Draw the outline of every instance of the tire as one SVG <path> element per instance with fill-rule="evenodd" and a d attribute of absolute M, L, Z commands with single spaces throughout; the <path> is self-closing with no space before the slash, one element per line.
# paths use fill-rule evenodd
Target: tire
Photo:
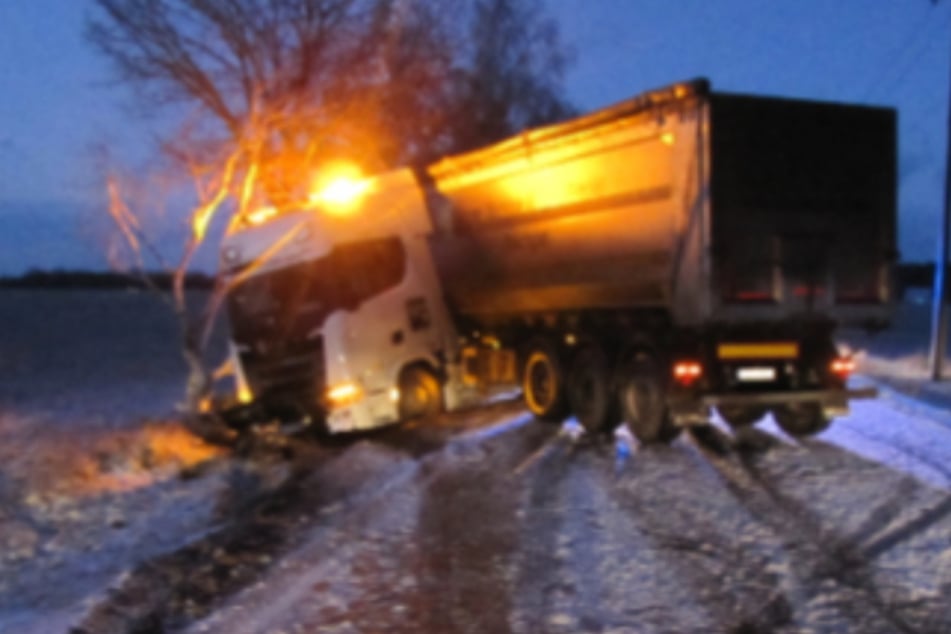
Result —
<path fill-rule="evenodd" d="M 399 379 L 399 400 L 398 411 L 400 420 L 403 421 L 433 416 L 443 411 L 442 391 L 440 381 L 432 371 L 422 366 L 412 366 L 403 370 Z"/>
<path fill-rule="evenodd" d="M 597 344 L 587 344 L 578 352 L 572 362 L 568 383 L 568 398 L 572 412 L 587 431 L 593 433 L 609 431 L 617 421 L 614 395 L 611 385 L 610 369 L 605 355 Z"/>
<path fill-rule="evenodd" d="M 643 444 L 670 443 L 681 433 L 681 428 L 673 424 L 666 406 L 664 383 L 661 378 L 659 365 L 649 353 L 641 351 L 636 353 L 621 369 L 619 375 L 618 399 L 622 417 L 632 434 Z"/>
<path fill-rule="evenodd" d="M 561 422 L 567 414 L 566 383 L 561 362 L 553 347 L 544 343 L 539 343 L 531 348 L 522 367 L 522 386 L 524 402 L 532 414 L 538 419 L 551 422 Z"/>
<path fill-rule="evenodd" d="M 822 432 L 831 425 L 832 420 L 824 415 L 820 406 L 814 403 L 798 403 L 775 408 L 773 413 L 776 420 L 782 430 L 792 436 L 799 437 L 810 436 Z"/>
<path fill-rule="evenodd" d="M 717 410 L 722 418 L 734 429 L 739 429 L 752 426 L 765 416 L 767 410 L 765 407 L 749 406 L 718 406 Z"/>

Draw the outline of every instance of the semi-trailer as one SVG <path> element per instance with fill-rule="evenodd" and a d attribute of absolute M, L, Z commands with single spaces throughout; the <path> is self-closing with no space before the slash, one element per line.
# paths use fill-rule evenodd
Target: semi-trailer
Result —
<path fill-rule="evenodd" d="M 573 416 L 592 433 L 626 423 L 641 442 L 669 441 L 685 426 L 709 422 L 712 407 L 733 427 L 749 426 L 771 412 L 782 429 L 797 436 L 817 433 L 848 410 L 848 400 L 874 395 L 846 385 L 853 361 L 836 348 L 835 331 L 842 327 L 883 328 L 891 318 L 896 210 L 896 115 L 892 109 L 715 92 L 704 79 L 676 84 L 564 122 L 530 130 L 483 149 L 350 182 L 296 210 L 256 223 L 251 218 L 226 237 L 221 256 L 222 273 L 233 281 L 227 304 L 233 354 L 242 399 L 268 415 L 323 424 L 333 431 L 366 429 L 473 403 L 499 389 L 520 387 L 527 408 L 541 420 Z"/>

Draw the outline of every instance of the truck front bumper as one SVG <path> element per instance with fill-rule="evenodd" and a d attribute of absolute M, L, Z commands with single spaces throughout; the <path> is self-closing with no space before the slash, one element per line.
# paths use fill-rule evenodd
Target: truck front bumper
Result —
<path fill-rule="evenodd" d="M 390 397 L 387 391 L 378 390 L 354 403 L 338 407 L 329 407 L 326 418 L 327 428 L 330 433 L 338 433 L 367 430 L 389 425 L 398 421 L 397 401 Z"/>
<path fill-rule="evenodd" d="M 770 408 L 784 405 L 810 403 L 818 404 L 822 409 L 824 415 L 830 418 L 845 416 L 849 413 L 849 400 L 874 398 L 879 394 L 876 388 L 863 388 L 861 389 L 845 389 L 790 391 L 778 391 L 689 395 L 673 395 L 668 398 L 668 406 L 674 423 L 683 426 L 705 424 L 710 421 L 710 407 L 759 407 Z"/>

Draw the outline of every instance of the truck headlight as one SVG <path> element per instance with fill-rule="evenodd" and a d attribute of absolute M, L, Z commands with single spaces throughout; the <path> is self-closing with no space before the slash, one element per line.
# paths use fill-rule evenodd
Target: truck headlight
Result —
<path fill-rule="evenodd" d="M 332 406 L 340 407 L 352 404 L 358 401 L 362 398 L 362 390 L 357 384 L 350 382 L 346 382 L 335 386 L 329 389 L 326 394 L 327 400 Z"/>
<path fill-rule="evenodd" d="M 252 392 L 249 387 L 245 385 L 241 385 L 237 391 L 237 399 L 240 404 L 249 404 L 254 401 L 254 396 Z"/>

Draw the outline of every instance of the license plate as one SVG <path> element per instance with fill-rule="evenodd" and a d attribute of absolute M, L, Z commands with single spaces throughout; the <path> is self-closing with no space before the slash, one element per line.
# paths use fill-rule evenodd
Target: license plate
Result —
<path fill-rule="evenodd" d="M 718 345 L 718 355 L 721 360 L 792 359 L 798 358 L 799 353 L 799 345 L 794 342 L 766 342 L 762 343 L 726 343 Z"/>
<path fill-rule="evenodd" d="M 737 370 L 737 377 L 740 382 L 772 382 L 776 380 L 777 373 L 775 368 L 771 367 L 742 367 Z"/>

